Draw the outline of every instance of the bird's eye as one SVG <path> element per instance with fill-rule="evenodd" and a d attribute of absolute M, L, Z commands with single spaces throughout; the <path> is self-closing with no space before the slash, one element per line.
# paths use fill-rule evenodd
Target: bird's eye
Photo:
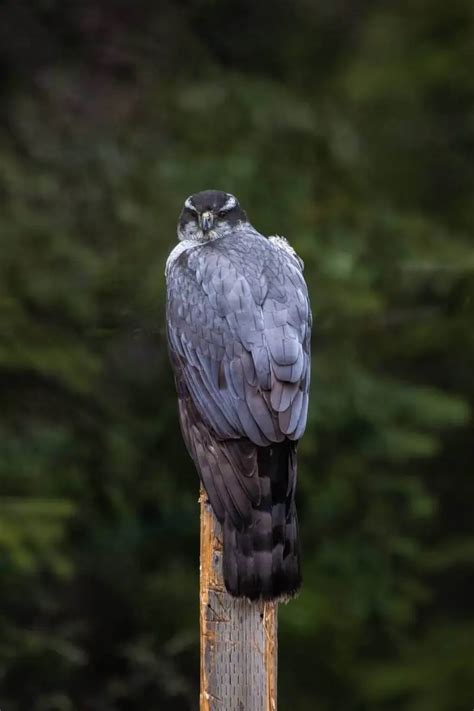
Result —
<path fill-rule="evenodd" d="M 219 210 L 217 214 L 218 214 L 219 217 L 223 217 L 227 214 L 227 210 Z"/>

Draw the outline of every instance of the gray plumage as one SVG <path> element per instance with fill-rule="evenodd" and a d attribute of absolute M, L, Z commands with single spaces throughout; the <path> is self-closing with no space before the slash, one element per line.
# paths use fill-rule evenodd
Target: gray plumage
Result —
<path fill-rule="evenodd" d="M 232 595 L 268 599 L 292 596 L 300 586 L 301 577 L 295 503 L 296 465 L 296 446 L 306 427 L 310 374 L 310 340 L 311 318 L 307 289 L 302 272 L 302 262 L 283 238 L 265 238 L 252 227 L 234 196 L 218 191 L 205 191 L 187 198 L 178 226 L 180 241 L 167 262 L 167 326 L 170 357 L 177 385 L 181 426 L 185 442 L 198 470 L 215 515 L 222 524 L 224 533 L 224 580 L 227 588 Z"/>

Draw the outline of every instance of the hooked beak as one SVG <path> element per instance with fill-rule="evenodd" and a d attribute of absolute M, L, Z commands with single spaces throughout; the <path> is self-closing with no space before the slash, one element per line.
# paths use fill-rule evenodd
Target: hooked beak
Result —
<path fill-rule="evenodd" d="M 205 232 L 212 228 L 214 220 L 214 216 L 212 212 L 206 211 L 199 215 L 199 220 L 200 226 L 204 232 Z"/>

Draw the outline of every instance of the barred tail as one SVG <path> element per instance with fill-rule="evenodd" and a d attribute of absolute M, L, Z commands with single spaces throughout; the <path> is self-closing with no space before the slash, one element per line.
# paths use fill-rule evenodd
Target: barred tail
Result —
<path fill-rule="evenodd" d="M 296 443 L 287 440 L 265 447 L 259 447 L 257 452 L 258 472 L 261 494 L 260 503 L 252 508 L 251 522 L 239 531 L 230 518 L 227 514 L 223 523 L 223 571 L 226 588 L 234 596 L 268 600 L 289 598 L 294 595 L 301 585 L 301 572 L 298 533 L 298 524 L 294 496 L 296 477 Z"/>

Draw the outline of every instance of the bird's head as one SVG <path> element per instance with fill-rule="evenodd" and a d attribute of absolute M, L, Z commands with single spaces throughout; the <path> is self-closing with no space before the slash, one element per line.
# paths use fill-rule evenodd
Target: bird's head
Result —
<path fill-rule="evenodd" d="M 207 190 L 190 195 L 185 201 L 178 223 L 178 236 L 180 240 L 192 240 L 207 241 L 223 236 L 240 223 L 247 221 L 247 216 L 234 195 L 225 192 L 214 190 Z"/>

